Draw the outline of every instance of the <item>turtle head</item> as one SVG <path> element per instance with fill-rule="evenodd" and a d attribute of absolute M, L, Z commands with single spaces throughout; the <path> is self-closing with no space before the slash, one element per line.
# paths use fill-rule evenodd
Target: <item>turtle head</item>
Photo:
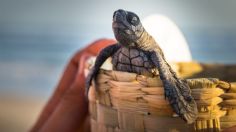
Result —
<path fill-rule="evenodd" d="M 144 30 L 144 29 L 138 16 L 134 13 L 129 11 L 125 11 L 125 10 L 120 9 L 116 11 L 115 11 L 113 15 L 113 21 L 112 26 L 115 37 L 120 44 L 125 45 L 123 46 L 130 47 L 135 46 L 136 42 L 141 36 Z"/>

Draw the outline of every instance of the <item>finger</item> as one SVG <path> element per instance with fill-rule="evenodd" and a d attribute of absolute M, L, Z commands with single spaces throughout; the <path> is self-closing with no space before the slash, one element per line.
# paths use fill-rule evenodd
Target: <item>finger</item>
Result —
<path fill-rule="evenodd" d="M 85 79 L 84 75 L 85 63 L 88 57 L 92 56 L 91 55 L 90 53 L 84 52 L 82 56 L 80 57 L 79 68 L 77 75 L 78 76 L 75 81 L 73 86 L 66 93 L 63 98 L 56 110 L 44 126 L 42 130 L 43 131 L 74 131 L 78 129 L 78 128 L 83 122 L 87 116 L 88 112 L 88 109 L 86 99 L 84 95 L 81 95 L 81 93 L 84 93 L 84 85 Z M 59 126 L 64 126 L 62 127 L 57 127 Z"/>
<path fill-rule="evenodd" d="M 94 55 L 98 54 L 99 51 L 104 47 L 113 43 L 113 41 L 101 40 L 95 42 L 86 48 L 87 52 L 83 52 L 83 54 L 78 60 L 74 59 L 76 63 L 77 62 L 79 61 L 79 70 L 77 74 L 78 77 L 77 77 L 75 81 L 75 85 L 80 84 L 79 87 L 73 87 L 64 95 L 64 99 L 59 105 L 54 113 L 50 119 L 45 125 L 43 130 L 45 131 L 50 130 L 56 130 L 54 131 L 61 130 L 57 126 L 61 126 L 63 124 L 67 127 L 63 127 L 63 130 L 68 131 L 71 131 L 75 129 L 82 124 L 82 123 L 87 115 L 88 110 L 87 109 L 87 104 L 86 99 L 84 95 L 80 95 L 79 93 L 84 93 L 84 84 L 85 80 L 84 73 L 84 68 L 86 60 L 89 57 L 93 54 Z M 70 107 L 66 109 L 66 110 L 70 111 L 68 112 L 74 116 L 70 118 L 70 115 L 64 114 L 59 118 L 64 119 L 58 122 L 57 118 L 63 113 L 65 112 L 65 107 Z M 74 105 L 70 105 L 71 102 L 73 102 Z M 67 118 L 71 119 L 68 122 Z M 76 93 L 78 94 L 73 94 Z"/>
<path fill-rule="evenodd" d="M 36 131 L 39 130 L 48 119 L 51 115 L 58 104 L 60 100 L 64 94 L 70 86 L 74 80 L 76 78 L 81 81 L 79 78 L 82 78 L 83 80 L 82 71 L 84 70 L 80 70 L 79 73 L 82 76 L 78 77 L 75 77 L 75 75 L 78 70 L 78 65 L 79 63 L 81 67 L 82 66 L 81 60 L 81 55 L 87 52 L 89 52 L 92 54 L 96 55 L 99 51 L 101 49 L 106 46 L 111 44 L 115 42 L 116 41 L 111 40 L 103 39 L 93 43 L 86 48 L 80 52 L 79 52 L 72 58 L 65 71 L 63 75 L 61 80 L 60 80 L 59 84 L 50 100 L 49 101 L 41 114 L 41 115 L 32 130 L 32 131 Z M 80 85 L 82 86 L 85 84 L 83 83 Z M 79 69 L 83 69 L 85 68 L 81 68 Z M 86 55 L 85 58 L 87 58 Z M 68 93 L 70 93 L 69 91 Z"/>
<path fill-rule="evenodd" d="M 58 105 L 55 110 L 47 121 L 42 128 L 41 131 L 46 132 L 57 131 L 61 132 L 60 131 L 64 132 L 67 131 L 76 131 L 80 125 L 81 124 L 82 124 L 88 113 L 88 104 L 86 101 L 86 99 L 84 93 L 83 82 L 75 82 L 71 87 L 65 94 Z"/>
<path fill-rule="evenodd" d="M 96 56 L 90 53 L 86 52 L 81 56 L 81 57 L 79 61 L 79 67 L 77 75 L 78 76 L 80 77 L 76 77 L 75 81 L 81 81 L 85 82 L 85 73 L 86 63 L 87 59 L 91 57 L 92 56 Z M 83 85 L 84 86 L 85 86 L 84 82 Z"/>

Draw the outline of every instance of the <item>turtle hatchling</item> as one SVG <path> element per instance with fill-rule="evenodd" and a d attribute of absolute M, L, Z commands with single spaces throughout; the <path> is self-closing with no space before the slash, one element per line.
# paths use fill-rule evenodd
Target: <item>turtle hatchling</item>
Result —
<path fill-rule="evenodd" d="M 147 76 L 158 77 L 162 80 L 164 89 L 164 93 L 174 111 L 178 115 L 189 124 L 194 122 L 196 120 L 198 112 L 196 103 L 194 99 L 191 95 L 190 89 L 185 80 L 178 78 L 176 74 L 167 62 L 161 49 L 151 35 L 148 34 L 143 27 L 139 18 L 136 14 L 132 12 L 120 9 L 115 11 L 113 15 L 113 21 L 112 26 L 113 30 L 117 43 L 109 46 L 103 49 L 98 55 L 94 65 L 86 79 L 86 91 L 88 92 L 90 86 L 93 79 L 96 81 L 100 68 L 107 58 L 112 57 L 113 70 L 136 73 Z M 155 75 L 159 74 L 159 76 Z"/>

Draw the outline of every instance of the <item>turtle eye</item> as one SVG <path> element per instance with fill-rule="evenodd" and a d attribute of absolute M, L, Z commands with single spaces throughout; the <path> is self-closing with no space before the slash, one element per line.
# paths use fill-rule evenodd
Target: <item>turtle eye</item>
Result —
<path fill-rule="evenodd" d="M 135 26 L 139 24 L 139 20 L 138 17 L 134 16 L 132 16 L 130 20 L 129 18 L 130 25 L 131 23 L 134 27 Z"/>
<path fill-rule="evenodd" d="M 128 12 L 127 17 L 127 21 L 134 26 L 138 25 L 139 23 L 139 19 L 137 15 L 131 12 Z"/>
<path fill-rule="evenodd" d="M 137 23 L 138 20 L 137 17 L 134 16 L 131 21 L 131 24 L 133 24 Z"/>

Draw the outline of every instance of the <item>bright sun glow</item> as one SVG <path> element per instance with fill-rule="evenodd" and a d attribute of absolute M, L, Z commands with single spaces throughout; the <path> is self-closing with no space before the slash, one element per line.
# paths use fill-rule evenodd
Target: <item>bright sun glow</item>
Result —
<path fill-rule="evenodd" d="M 192 59 L 190 51 L 187 43 L 183 35 L 180 30 L 174 22 L 167 17 L 162 15 L 152 15 L 147 17 L 142 21 L 143 25 L 147 31 L 148 32 L 151 34 L 160 46 L 162 49 L 168 62 L 187 62 L 192 61 Z"/>

